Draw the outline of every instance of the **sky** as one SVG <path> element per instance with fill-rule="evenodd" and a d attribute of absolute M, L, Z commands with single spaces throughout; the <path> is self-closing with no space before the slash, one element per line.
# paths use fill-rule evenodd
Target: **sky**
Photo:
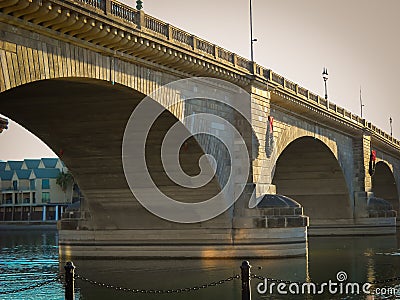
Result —
<path fill-rule="evenodd" d="M 323 67 L 328 67 L 328 96 L 329 100 L 360 116 L 360 86 L 362 90 L 363 117 L 390 134 L 389 117 L 393 118 L 393 135 L 400 139 L 400 94 L 397 90 L 400 86 L 400 77 L 397 72 L 400 68 L 400 1 L 394 0 L 366 1 L 362 0 L 253 0 L 253 35 L 257 40 L 254 45 L 254 59 L 257 63 L 322 96 L 324 95 L 324 83 L 321 75 Z M 184 0 L 143 0 L 143 9 L 147 13 L 184 30 L 247 58 L 250 58 L 249 0 L 204 0 L 200 1 Z M 11 121 L 9 128 L 0 135 L 0 160 L 4 160 L 56 156 L 53 152 L 42 142 Z M 134 7 L 135 1 L 122 1 Z M 23 139 L 24 148 L 19 146 Z"/>

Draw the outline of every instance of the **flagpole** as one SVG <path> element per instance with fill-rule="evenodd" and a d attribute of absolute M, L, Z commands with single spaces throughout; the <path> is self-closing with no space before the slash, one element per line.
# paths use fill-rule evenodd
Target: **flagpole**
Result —
<path fill-rule="evenodd" d="M 360 106 L 361 114 L 361 118 L 363 118 L 363 106 L 364 106 L 362 102 L 361 85 L 360 88 Z"/>
<path fill-rule="evenodd" d="M 256 38 L 253 38 L 253 24 L 252 7 L 252 0 L 249 0 L 250 14 L 250 44 L 251 60 L 253 63 L 254 59 L 254 42 L 258 41 L 257 40 Z"/>
<path fill-rule="evenodd" d="M 251 45 L 250 43 L 251 57 L 251 61 L 254 61 L 254 56 L 253 41 L 254 43 L 253 36 L 253 30 L 252 13 L 252 0 L 249 0 L 250 8 L 250 39 Z"/>

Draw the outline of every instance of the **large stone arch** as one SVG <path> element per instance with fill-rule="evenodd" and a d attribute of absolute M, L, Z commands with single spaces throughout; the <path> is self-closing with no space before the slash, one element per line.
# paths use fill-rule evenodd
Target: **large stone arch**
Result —
<path fill-rule="evenodd" d="M 345 135 L 330 128 L 302 119 L 297 116 L 288 115 L 285 111 L 281 111 L 277 108 L 273 108 L 270 113 L 275 117 L 274 124 L 274 137 L 276 144 L 276 151 L 271 160 L 271 182 L 274 174 L 276 162 L 285 149 L 295 140 L 303 138 L 310 138 L 315 139 L 323 143 L 336 159 L 340 166 L 345 178 L 351 205 L 353 206 L 354 198 L 354 153 L 354 142 L 351 136 Z"/>
<path fill-rule="evenodd" d="M 312 138 L 317 140 L 323 143 L 330 151 L 334 155 L 336 159 L 339 159 L 339 151 L 337 143 L 326 135 L 324 132 L 321 134 L 316 134 L 312 135 L 308 130 L 301 128 L 296 128 L 290 127 L 285 129 L 280 135 L 275 138 L 278 139 L 276 154 L 276 157 L 278 157 L 286 150 L 288 146 L 296 140 L 304 138 Z"/>
<path fill-rule="evenodd" d="M 134 198 L 126 182 L 122 168 L 121 147 L 124 130 L 131 113 L 145 95 L 138 91 L 122 85 L 99 80 L 84 78 L 59 79 L 34 81 L 0 93 L 0 101 L 1 113 L 21 124 L 42 140 L 58 154 L 62 148 L 62 159 L 73 173 L 85 196 L 86 203 L 87 221 L 81 221 L 78 227 L 91 229 L 129 229 L 152 228 L 173 228 L 176 224 L 165 221 L 147 212 Z M 174 195 L 174 199 L 181 201 L 202 201 L 219 192 L 220 187 L 216 178 L 199 190 L 180 187 L 173 183 L 162 171 L 161 159 L 154 155 L 159 150 L 166 131 L 176 122 L 181 124 L 171 111 L 165 110 L 163 114 L 155 121 L 148 138 L 151 145 L 145 149 L 151 160 L 150 173 L 163 192 L 168 195 Z M 181 152 L 182 169 L 192 176 L 200 172 L 198 160 L 205 153 L 193 136 L 188 140 L 186 150 Z M 228 212 L 209 222 L 209 227 L 215 226 L 219 227 L 232 226 Z M 201 227 L 202 224 L 186 225 L 186 227 Z"/>
<path fill-rule="evenodd" d="M 277 161 L 273 182 L 276 187 L 277 193 L 291 197 L 303 205 L 305 214 L 310 217 L 310 225 L 316 225 L 333 223 L 340 220 L 351 219 L 353 216 L 351 206 L 349 193 L 344 175 L 341 167 L 335 155 L 325 143 L 318 139 L 306 136 L 293 140 L 281 153 Z"/>
<path fill-rule="evenodd" d="M 399 198 L 398 189 L 393 172 L 392 167 L 386 162 L 380 159 L 376 164 L 375 172 L 372 177 L 372 191 L 376 197 L 384 199 L 388 201 L 393 205 L 393 209 L 399 214 Z"/>
<path fill-rule="evenodd" d="M 189 94 L 194 91 L 181 91 L 165 85 L 181 79 L 191 77 L 191 74 L 176 70 L 174 66 L 176 62 L 175 54 L 167 52 L 160 63 L 155 59 L 151 62 L 140 59 L 144 56 L 147 60 L 154 57 L 151 52 L 144 54 L 140 49 L 144 47 L 142 39 L 133 45 L 129 51 L 139 56 L 134 58 L 102 47 L 85 44 L 80 40 L 70 39 L 55 39 L 44 34 L 38 39 L 28 30 L 7 25 L 2 27 L 7 41 L 0 42 L 0 93 L 27 84 L 47 80 L 78 81 L 97 80 L 110 86 L 119 85 L 128 87 L 144 95 L 149 95 L 163 86 L 163 92 L 170 97 L 165 97 L 166 102 L 160 101 L 162 106 L 166 107 L 180 122 L 186 116 L 191 114 L 191 110 L 194 106 L 188 100 L 189 105 L 180 104 L 171 106 L 169 102 L 171 99 L 180 101 L 188 98 L 185 92 Z M 233 115 L 230 110 L 225 107 L 216 107 L 214 113 L 224 115 Z M 225 99 L 231 96 L 230 92 L 218 87 L 218 99 Z M 214 141 L 208 140 L 201 145 L 204 150 L 215 148 Z M 200 109 L 196 108 L 196 111 L 207 110 L 206 104 Z"/>

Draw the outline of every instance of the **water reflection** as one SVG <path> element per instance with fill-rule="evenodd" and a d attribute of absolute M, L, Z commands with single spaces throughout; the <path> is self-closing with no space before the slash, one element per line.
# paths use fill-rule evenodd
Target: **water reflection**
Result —
<path fill-rule="evenodd" d="M 142 289 L 172 289 L 198 286 L 230 277 L 240 273 L 241 260 L 143 260 L 137 261 L 127 260 L 109 261 L 97 260 L 93 261 L 85 260 L 74 260 L 78 267 L 76 272 L 88 278 L 118 286 Z M 135 299 L 189 299 L 231 299 L 240 299 L 240 280 L 235 280 L 218 286 L 176 295 L 152 295 L 143 294 L 137 295 Z M 281 260 L 252 260 L 252 270 L 260 275 L 268 272 L 276 277 L 284 277 L 288 272 L 292 274 L 292 279 L 305 280 L 306 259 L 303 257 L 291 259 L 287 267 L 283 269 Z M 132 299 L 132 295 L 128 293 L 95 287 L 87 283 L 77 282 L 84 299 L 124 299 Z"/>
<path fill-rule="evenodd" d="M 23 288 L 54 279 L 58 273 L 58 241 L 56 231 L 6 231 L 2 230 L 0 233 L 0 291 L 2 292 L 16 289 Z M 0 299 L 19 299 L 48 299 L 51 295 L 53 299 L 63 299 L 63 288 L 61 284 L 57 282 L 53 282 L 36 289 L 6 295 L 0 294 Z"/>
<path fill-rule="evenodd" d="M 307 281 L 319 283 L 336 279 L 336 274 L 340 271 L 347 272 L 348 282 L 361 282 L 386 279 L 400 276 L 400 265 L 399 234 L 396 236 L 358 237 L 319 237 L 309 239 L 309 252 L 307 257 L 279 259 L 251 259 L 252 273 L 272 278 L 294 281 Z M 198 286 L 223 279 L 240 273 L 241 259 L 227 260 L 99 260 L 75 259 L 76 271 L 79 275 L 112 285 L 137 289 L 172 289 Z M 0 272 L 0 291 L 23 287 L 52 278 L 63 271 L 64 261 L 58 261 L 57 231 L 18 231 L 0 232 L 0 253 L 1 257 Z M 218 286 L 175 295 L 134 294 L 96 286 L 77 280 L 77 299 L 158 299 L 163 300 L 178 299 L 240 299 L 240 280 L 236 279 Z M 0 295 L 0 299 L 63 299 L 64 294 L 62 284 L 54 282 L 46 286 L 16 294 Z M 363 296 L 328 295 L 318 296 L 299 296 L 259 295 L 255 288 L 259 280 L 252 279 L 253 299 L 367 299 Z"/>
<path fill-rule="evenodd" d="M 379 280 L 400 275 L 400 259 L 391 259 L 381 254 L 394 251 L 398 253 L 397 242 L 397 238 L 394 234 L 389 236 L 351 237 L 325 237 L 311 238 L 309 242 L 310 254 L 309 263 L 312 280 L 320 282 L 335 278 L 337 271 L 345 271 L 348 275 L 349 280 L 361 282 L 368 281 Z"/>

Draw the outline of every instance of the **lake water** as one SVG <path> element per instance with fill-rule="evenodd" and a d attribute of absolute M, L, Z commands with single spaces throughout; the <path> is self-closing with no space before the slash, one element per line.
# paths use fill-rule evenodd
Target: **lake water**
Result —
<path fill-rule="evenodd" d="M 348 282 L 371 282 L 400 276 L 400 232 L 396 236 L 364 237 L 313 237 L 309 239 L 307 257 L 278 259 L 268 259 L 250 260 L 253 274 L 271 278 L 294 281 L 308 281 L 320 283 L 330 280 L 337 282 L 336 276 L 339 271 L 346 272 Z M 27 230 L 23 231 L 9 231 L 1 230 L 0 235 L 0 299 L 4 300 L 19 299 L 33 299 L 37 300 L 64 299 L 64 290 L 61 282 L 51 281 L 64 272 L 63 267 L 65 262 L 58 260 L 58 243 L 56 231 Z M 135 289 L 173 289 L 197 286 L 227 278 L 240 273 L 241 260 L 89 260 L 77 259 L 73 261 L 76 266 L 76 274 L 103 283 Z M 241 279 L 235 279 L 218 286 L 173 295 L 135 294 L 92 285 L 77 278 L 76 283 L 76 299 L 143 299 L 172 300 L 189 299 L 193 300 L 204 299 L 241 299 Z M 260 280 L 252 278 L 252 299 L 396 299 L 393 295 L 380 296 L 350 295 L 342 294 L 332 295 L 328 294 L 307 296 L 279 295 L 275 288 L 273 295 L 267 294 L 262 295 L 257 292 L 256 287 Z M 38 288 L 4 295 L 4 292 L 45 282 L 49 283 Z M 395 287 L 400 292 L 400 281 L 394 281 L 377 287 Z M 396 298 L 400 299 L 400 294 Z"/>

